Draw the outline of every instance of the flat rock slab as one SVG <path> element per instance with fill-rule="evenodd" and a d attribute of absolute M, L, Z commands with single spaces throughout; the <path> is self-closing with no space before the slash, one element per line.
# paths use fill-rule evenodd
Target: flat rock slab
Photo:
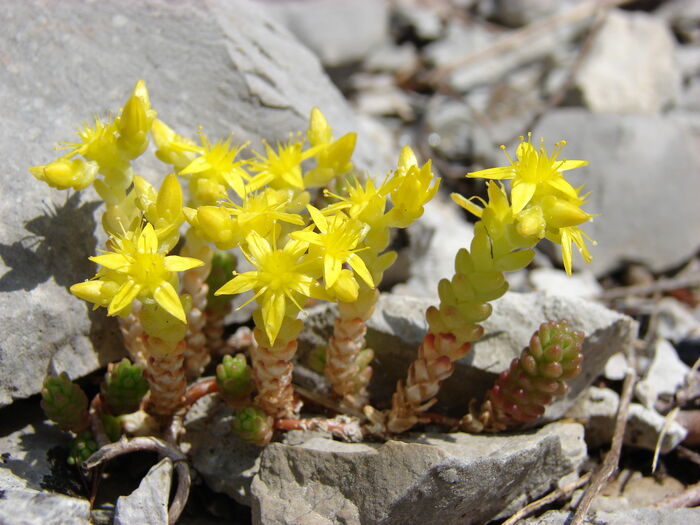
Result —
<path fill-rule="evenodd" d="M 527 498 L 536 497 L 565 475 L 575 471 L 587 455 L 581 427 L 574 423 L 553 423 L 535 432 L 508 436 L 477 436 L 465 434 L 410 434 L 401 440 L 378 444 L 349 444 L 322 438 L 314 438 L 298 446 L 275 443 L 268 445 L 262 452 L 259 471 L 252 483 L 253 522 L 257 524 L 399 524 L 403 525 L 433 523 L 437 515 L 441 523 L 465 525 L 483 523 L 523 504 Z"/>
<path fill-rule="evenodd" d="M 519 355 L 534 331 L 542 322 L 559 319 L 569 319 L 572 327 L 585 332 L 583 373 L 571 382 L 569 393 L 548 407 L 543 422 L 558 419 L 570 408 L 581 393 L 602 371 L 607 360 L 613 353 L 630 345 L 636 337 L 637 325 L 631 318 L 607 309 L 595 303 L 578 298 L 549 296 L 539 293 L 509 293 L 493 303 L 494 309 L 492 316 L 483 323 L 485 334 L 466 357 L 456 363 L 454 374 L 443 383 L 434 411 L 462 417 L 471 398 L 481 399 L 498 374 L 507 368 L 513 358 Z M 379 407 L 386 407 L 399 379 L 404 379 L 410 362 L 415 359 L 417 350 L 426 330 L 425 311 L 433 302 L 429 300 L 383 293 L 372 317 L 368 320 L 367 345 L 375 351 L 374 373 L 370 387 L 372 402 Z M 316 345 L 325 344 L 331 333 L 336 310 L 332 305 L 322 305 L 310 310 L 301 337 L 300 356 Z"/>
<path fill-rule="evenodd" d="M 170 458 L 163 458 L 160 462 L 153 466 L 142 480 L 137 489 L 128 496 L 120 497 L 117 501 L 113 525 L 129 525 L 141 523 L 151 525 L 168 525 L 168 503 L 173 472 L 173 466 Z"/>
<path fill-rule="evenodd" d="M 20 401 L 2 411 L 0 422 L 0 524 L 43 525 L 89 525 L 90 521 L 90 503 L 82 495 L 84 488 L 79 479 L 77 471 L 66 464 L 69 436 L 47 421 L 36 401 Z"/>
<path fill-rule="evenodd" d="M 666 525 L 688 525 L 700 522 L 700 509 L 663 509 L 640 508 L 615 512 L 591 512 L 583 522 L 586 525 L 638 525 L 643 524 Z M 569 523 L 573 513 L 558 511 L 549 511 L 540 517 L 527 519 L 519 522 L 523 525 L 565 525 Z"/>
<path fill-rule="evenodd" d="M 3 117 L 0 138 L 5 163 L 0 176 L 0 216 L 0 316 L 3 320 L 3 337 L 0 343 L 0 407 L 38 392 L 47 373 L 67 371 L 72 378 L 82 376 L 120 357 L 121 351 L 116 324 L 69 293 L 68 287 L 93 275 L 95 266 L 86 259 L 102 244 L 95 230 L 100 218 L 97 196 L 90 191 L 78 195 L 56 191 L 30 177 L 27 167 L 52 161 L 56 142 L 75 140 L 75 130 L 94 115 L 120 108 L 138 79 L 145 78 L 158 116 L 182 134 L 194 136 L 199 124 L 212 140 L 235 133 L 234 140 L 251 140 L 259 149 L 262 136 L 272 142 L 288 139 L 288 133 L 306 129 L 311 107 L 321 107 L 337 135 L 359 128 L 351 109 L 323 71 L 317 58 L 258 5 L 241 0 L 201 2 L 197 0 L 125 2 L 114 0 L 86 3 L 15 0 L 5 3 L 0 11 L 0 26 L 14 28 L 0 36 L 0 113 Z M 153 180 L 166 174 L 168 168 L 154 160 L 137 159 L 135 170 Z M 371 168 L 374 148 L 360 136 L 356 162 L 363 168 Z"/>

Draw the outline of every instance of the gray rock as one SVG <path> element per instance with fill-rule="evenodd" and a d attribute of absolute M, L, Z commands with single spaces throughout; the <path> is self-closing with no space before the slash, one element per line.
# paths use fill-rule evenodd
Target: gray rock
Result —
<path fill-rule="evenodd" d="M 482 523 L 516 509 L 528 499 L 545 491 L 562 476 L 576 470 L 586 456 L 581 426 L 569 423 L 553 423 L 534 433 L 509 436 L 476 436 L 465 434 L 411 434 L 401 441 L 390 441 L 384 444 L 351 444 L 316 438 L 298 446 L 290 446 L 274 443 L 266 447 L 262 454 L 260 471 L 252 481 L 253 522 L 257 524 L 316 524 L 347 523 L 399 524 L 430 523 L 437 515 L 444 524 L 471 524 Z"/>
<path fill-rule="evenodd" d="M 21 489 L 11 488 L 2 490 L 2 498 L 0 498 L 0 523 L 11 525 L 90 525 L 90 503 L 85 499 L 79 499 L 63 495 L 36 491 L 28 489 Z"/>
<path fill-rule="evenodd" d="M 619 401 L 619 395 L 610 389 L 594 387 L 590 387 L 569 412 L 567 416 L 583 423 L 586 429 L 586 442 L 591 447 L 602 446 L 611 443 Z M 648 450 L 655 450 L 661 432 L 665 422 L 665 418 L 653 410 L 636 403 L 632 403 L 629 410 L 629 414 L 624 437 L 624 444 Z M 682 442 L 688 432 L 679 423 L 673 422 L 669 427 L 662 441 L 660 451 L 665 454 L 669 452 Z"/>
<path fill-rule="evenodd" d="M 438 39 L 442 35 L 443 24 L 437 9 L 433 6 L 423 5 L 410 0 L 395 2 L 392 12 L 395 22 L 400 27 L 408 27 L 412 29 L 416 37 L 424 41 L 430 41 Z"/>
<path fill-rule="evenodd" d="M 537 22 L 547 17 L 554 15 L 559 12 L 569 9 L 576 4 L 576 0 L 495 0 L 493 3 L 493 11 L 490 16 L 501 23 L 511 27 L 518 27 Z"/>
<path fill-rule="evenodd" d="M 290 1 L 258 0 L 265 5 L 271 14 L 278 19 L 302 42 L 318 56 L 325 66 L 340 66 L 362 61 L 373 49 L 384 43 L 388 38 L 388 9 L 386 0 L 354 0 L 350 2 L 342 0 L 296 0 Z"/>
<path fill-rule="evenodd" d="M 587 298 L 595 298 L 602 290 L 602 288 L 591 272 L 581 272 L 568 276 L 564 271 L 552 268 L 537 268 L 530 271 L 528 276 L 531 284 L 534 290 L 554 295 Z"/>
<path fill-rule="evenodd" d="M 212 490 L 227 494 L 243 504 L 250 505 L 250 482 L 259 469 L 261 448 L 242 441 L 230 430 L 234 412 L 217 398 L 206 397 L 193 406 L 187 415 L 186 425 L 187 431 L 182 440 L 183 448 L 190 456 L 193 466 Z"/>
<path fill-rule="evenodd" d="M 694 44 L 700 43 L 700 4 L 695 0 L 669 0 L 662 3 L 654 13 L 658 17 L 670 25 L 673 30 L 683 42 Z"/>
<path fill-rule="evenodd" d="M 558 63 L 572 52 L 570 43 L 587 25 L 586 20 L 556 26 L 547 31 L 542 31 L 532 35 L 524 44 L 511 49 L 506 53 L 497 53 L 486 56 L 478 56 L 501 39 L 506 39 L 511 35 L 512 31 L 494 31 L 493 27 L 475 23 L 467 24 L 457 20 L 453 20 L 448 23 L 445 37 L 430 44 L 424 48 L 424 55 L 433 64 L 440 67 L 455 67 L 449 76 L 449 86 L 460 92 L 466 92 L 478 86 L 490 85 L 502 80 L 510 73 L 535 62 L 541 61 Z"/>
<path fill-rule="evenodd" d="M 623 380 L 629 367 L 626 356 L 621 352 L 617 352 L 610 357 L 607 362 L 604 369 L 604 374 L 607 379 L 614 381 L 618 381 Z"/>
<path fill-rule="evenodd" d="M 0 194 L 8 197 L 0 205 L 4 225 L 0 229 L 0 314 L 3 319 L 3 339 L 0 343 L 0 406 L 38 392 L 47 372 L 68 371 L 71 377 L 84 375 L 120 356 L 116 324 L 69 294 L 67 287 L 94 274 L 94 267 L 86 258 L 94 254 L 99 244 L 93 231 L 100 218 L 94 193 L 67 196 L 32 179 L 27 166 L 44 163 L 54 158 L 51 149 L 57 141 L 71 140 L 77 127 L 94 113 L 121 107 L 137 79 L 144 78 L 150 88 L 153 105 L 163 119 L 182 134 L 193 134 L 200 123 L 211 138 L 236 133 L 236 138 L 259 144 L 261 136 L 273 141 L 286 139 L 289 132 L 305 129 L 311 106 L 319 105 L 338 135 L 358 128 L 349 106 L 324 74 L 316 57 L 264 13 L 263 7 L 240 0 L 199 2 L 192 0 L 174 3 L 155 0 L 127 4 L 114 0 L 95 3 L 51 3 L 35 0 L 12 2 L 0 12 L 0 25 L 14 29 L 0 38 L 0 51 L 6 65 L 0 70 L 0 109 L 4 123 L 0 131 L 0 143 L 6 153 L 5 167 L 0 178 Z M 359 137 L 357 163 L 363 168 L 372 168 L 373 148 Z M 137 169 L 152 179 L 167 172 L 156 161 L 137 165 Z"/>
<path fill-rule="evenodd" d="M 656 320 L 656 332 L 659 337 L 675 342 L 700 336 L 700 322 L 691 311 L 678 301 L 670 297 L 665 297 L 658 301 L 655 306 Z"/>
<path fill-rule="evenodd" d="M 609 310 L 597 304 L 576 298 L 553 297 L 535 293 L 525 294 L 509 293 L 495 302 L 492 316 L 484 322 L 485 334 L 466 357 L 455 363 L 455 373 L 443 383 L 434 410 L 458 417 L 464 415 L 470 398 L 481 399 L 498 374 L 507 368 L 514 357 L 518 356 L 536 328 L 544 321 L 556 319 L 569 319 L 573 328 L 583 330 L 587 335 L 584 345 L 584 369 L 581 375 L 569 383 L 570 393 L 549 406 L 544 417 L 548 421 L 560 418 L 573 404 L 578 396 L 602 371 L 607 360 L 613 352 L 632 344 L 636 335 L 636 323 L 628 317 Z M 389 402 L 397 381 L 405 378 L 407 368 L 416 355 L 416 351 L 425 333 L 425 311 L 434 301 L 388 294 L 383 294 L 372 317 L 368 321 L 367 345 L 375 351 L 374 374 L 369 388 L 374 405 L 384 406 Z M 331 305 L 321 305 L 310 310 L 300 340 L 300 360 L 315 345 L 326 343 L 331 332 L 335 311 Z"/>
<path fill-rule="evenodd" d="M 412 44 L 407 42 L 399 46 L 392 43 L 388 43 L 374 50 L 368 55 L 363 64 L 363 70 L 371 72 L 386 72 L 396 74 L 396 73 L 409 72 L 416 68 L 418 63 L 418 56 L 415 48 Z"/>
<path fill-rule="evenodd" d="M 700 170 L 700 136 L 688 122 L 674 116 L 611 115 L 592 114 L 580 109 L 559 109 L 549 112 L 534 130 L 534 137 L 544 136 L 548 145 L 565 138 L 568 143 L 562 154 L 563 158 L 589 160 L 590 166 L 570 172 L 575 187 L 585 183 L 585 191 L 591 192 L 587 210 L 602 215 L 583 227 L 599 245 L 590 250 L 594 260 L 589 267 L 597 276 L 603 274 L 630 260 L 644 264 L 657 272 L 677 266 L 694 255 L 700 242 L 700 211 L 693 196 L 700 192 L 700 181 L 687 175 Z M 662 177 L 658 166 L 664 166 Z"/>
<path fill-rule="evenodd" d="M 400 251 L 396 264 L 405 266 L 407 273 L 406 282 L 396 285 L 391 291 L 396 294 L 420 297 L 437 298 L 437 287 L 440 280 L 444 278 L 450 279 L 454 274 L 454 260 L 459 249 L 470 246 L 473 235 L 473 226 L 463 219 L 459 208 L 453 203 L 438 196 L 426 206 L 424 214 L 407 229 L 408 247 Z"/>
<path fill-rule="evenodd" d="M 130 525 L 140 523 L 152 525 L 168 525 L 168 503 L 173 472 L 173 466 L 170 458 L 163 458 L 160 462 L 153 466 L 142 480 L 137 489 L 128 496 L 122 496 L 117 501 L 114 517 L 114 525 Z"/>
<path fill-rule="evenodd" d="M 674 39 L 666 24 L 650 15 L 640 12 L 625 12 L 616 10 L 609 13 L 575 76 L 575 86 L 579 90 L 586 107 L 597 113 L 627 113 L 654 114 L 676 102 L 680 92 L 681 73 L 676 59 Z"/>
<path fill-rule="evenodd" d="M 664 339 L 658 339 L 654 346 L 653 358 L 641 381 L 635 385 L 635 394 L 645 407 L 653 407 L 661 393 L 671 395 L 676 393 L 678 389 L 684 385 L 686 376 L 690 369 L 686 364 L 681 361 L 673 345 Z"/>
<path fill-rule="evenodd" d="M 586 525 L 635 525 L 644 524 L 667 525 L 685 525 L 698 522 L 700 518 L 700 509 L 666 509 L 639 508 L 615 512 L 607 512 L 599 511 L 589 513 L 582 523 Z M 549 511 L 539 517 L 527 519 L 519 522 L 523 525 L 565 525 L 569 523 L 573 513 L 562 511 Z"/>
<path fill-rule="evenodd" d="M 84 489 L 76 470 L 66 464 L 69 437 L 54 425 L 46 422 L 43 413 L 35 400 L 18 402 L 4 409 L 0 421 L 0 449 L 2 456 L 0 463 L 0 523 L 30 525 L 88 525 L 90 521 L 90 506 L 88 500 L 80 497 Z"/>

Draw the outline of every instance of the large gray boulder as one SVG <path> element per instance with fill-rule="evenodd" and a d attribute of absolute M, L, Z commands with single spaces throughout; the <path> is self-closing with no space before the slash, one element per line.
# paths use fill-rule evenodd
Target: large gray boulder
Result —
<path fill-rule="evenodd" d="M 110 0 L 93 3 L 13 0 L 5 3 L 0 11 L 0 26 L 13 29 L 0 35 L 0 54 L 4 61 L 0 73 L 0 140 L 5 161 L 0 180 L 0 215 L 0 315 L 3 320 L 3 336 L 0 342 L 0 406 L 38 392 L 47 373 L 67 371 L 71 377 L 83 376 L 121 355 L 115 323 L 68 293 L 69 286 L 93 275 L 94 267 L 87 259 L 101 246 L 94 232 L 100 216 L 96 196 L 89 191 L 79 195 L 58 192 L 33 179 L 26 168 L 52 160 L 55 142 L 74 140 L 75 129 L 94 115 L 121 107 L 137 79 L 144 78 L 150 89 L 152 103 L 161 118 L 179 132 L 193 135 L 198 125 L 213 139 L 235 132 L 235 139 L 259 145 L 261 136 L 273 141 L 287 139 L 289 132 L 306 129 L 310 109 L 316 104 L 323 110 L 337 135 L 357 128 L 352 111 L 324 73 L 316 57 L 265 12 L 262 6 L 241 0 L 121 2 Z M 137 164 L 138 171 L 154 180 L 166 173 L 165 167 L 155 162 Z M 371 167 L 371 145 L 359 142 L 357 160 L 362 167 Z"/>
<path fill-rule="evenodd" d="M 585 185 L 584 192 L 590 192 L 590 201 L 585 207 L 589 212 L 601 214 L 591 223 L 582 227 L 599 245 L 591 249 L 593 260 L 589 268 L 599 275 L 611 271 L 626 261 L 635 261 L 646 265 L 654 271 L 664 271 L 677 266 L 695 254 L 700 244 L 700 210 L 694 197 L 700 192 L 700 179 L 690 175 L 700 170 L 700 137 L 697 114 L 660 116 L 593 114 L 581 109 L 554 109 L 544 117 L 532 134 L 538 140 L 543 135 L 548 145 L 563 139 L 568 141 L 561 158 L 589 160 L 589 166 L 570 172 L 574 186 Z M 576 254 L 575 263 L 581 261 Z"/>

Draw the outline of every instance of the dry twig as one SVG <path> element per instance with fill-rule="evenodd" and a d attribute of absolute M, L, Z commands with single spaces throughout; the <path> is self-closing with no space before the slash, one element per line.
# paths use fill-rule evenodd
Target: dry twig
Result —
<path fill-rule="evenodd" d="M 583 522 L 594 498 L 602 488 L 604 484 L 614 473 L 618 466 L 633 389 L 636 378 L 636 373 L 633 369 L 629 369 L 625 378 L 619 404 L 611 447 L 602 465 L 593 476 L 590 484 L 579 503 L 570 525 L 581 525 Z"/>
<path fill-rule="evenodd" d="M 683 493 L 677 495 L 668 497 L 653 505 L 654 508 L 681 508 L 694 507 L 700 505 L 700 483 L 689 486 Z"/>
<path fill-rule="evenodd" d="M 275 428 L 282 430 L 315 430 L 328 432 L 341 439 L 348 442 L 362 442 L 366 433 L 357 418 L 350 417 L 339 415 L 332 419 L 322 418 L 290 419 L 279 419 L 275 421 Z"/>
<path fill-rule="evenodd" d="M 535 501 L 520 509 L 501 525 L 513 525 L 522 519 L 526 517 L 544 506 L 554 502 L 561 498 L 568 498 L 574 491 L 588 482 L 591 477 L 591 473 L 586 473 L 573 482 L 563 487 L 556 489 L 545 496 Z"/>
<path fill-rule="evenodd" d="M 180 451 L 161 440 L 153 437 L 140 437 L 129 439 L 123 437 L 120 441 L 103 446 L 86 460 L 82 466 L 83 472 L 87 475 L 89 471 L 98 467 L 118 456 L 138 451 L 149 451 L 158 453 L 162 457 L 167 457 L 172 461 L 178 476 L 178 484 L 175 495 L 168 511 L 168 525 L 174 525 L 182 512 L 188 498 L 191 482 L 191 476 L 186 456 Z"/>
<path fill-rule="evenodd" d="M 176 447 L 179 442 L 179 438 L 184 428 L 184 420 L 187 413 L 193 404 L 201 398 L 209 394 L 218 392 L 218 385 L 215 377 L 203 378 L 188 387 L 184 395 L 181 408 L 173 415 L 172 419 L 165 432 L 164 436 L 167 442 Z"/>
<path fill-rule="evenodd" d="M 610 301 L 630 296 L 643 296 L 677 289 L 693 287 L 700 285 L 700 272 L 695 272 L 681 277 L 667 279 L 661 279 L 653 283 L 612 288 L 606 290 L 599 294 L 597 299 L 603 301 Z"/>

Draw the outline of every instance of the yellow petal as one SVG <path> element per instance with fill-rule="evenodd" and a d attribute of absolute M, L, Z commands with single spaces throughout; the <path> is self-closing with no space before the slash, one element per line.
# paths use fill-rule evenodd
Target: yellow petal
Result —
<path fill-rule="evenodd" d="M 186 271 L 193 268 L 199 267 L 204 265 L 203 261 L 194 258 L 178 256 L 166 256 L 164 262 L 164 266 L 167 271 L 175 272 Z"/>
<path fill-rule="evenodd" d="M 474 203 L 470 200 L 457 193 L 452 193 L 451 197 L 453 201 L 463 208 L 477 217 L 482 218 L 483 209 Z"/>
<path fill-rule="evenodd" d="M 105 268 L 113 270 L 119 270 L 129 265 L 129 261 L 121 254 L 115 253 L 110 252 L 102 255 L 90 257 L 88 259 Z"/>
<path fill-rule="evenodd" d="M 342 262 L 337 258 L 330 255 L 326 254 L 324 258 L 324 276 L 326 288 L 332 287 L 335 282 L 340 274 L 342 267 Z"/>
<path fill-rule="evenodd" d="M 511 166 L 504 167 L 499 167 L 486 169 L 474 172 L 467 173 L 466 177 L 471 178 L 477 178 L 496 179 L 496 180 L 513 178 L 515 175 L 515 169 Z"/>
<path fill-rule="evenodd" d="M 259 261 L 268 253 L 272 252 L 272 249 L 268 241 L 258 234 L 257 232 L 253 231 L 246 239 L 250 253 L 254 260 Z"/>
<path fill-rule="evenodd" d="M 262 315 L 267 335 L 271 343 L 274 344 L 282 324 L 286 305 L 284 293 L 272 293 L 263 297 L 262 304 Z"/>
<path fill-rule="evenodd" d="M 535 192 L 537 186 L 536 183 L 521 182 L 518 184 L 514 184 L 511 193 L 512 206 L 513 210 L 513 214 L 518 215 L 531 199 Z"/>
<path fill-rule="evenodd" d="M 214 293 L 216 296 L 221 295 L 230 295 L 239 294 L 250 290 L 254 288 L 258 281 L 258 271 L 251 271 L 236 275 L 232 280 L 231 280 L 226 283 Z"/>
<path fill-rule="evenodd" d="M 571 244 L 572 240 L 567 229 L 561 229 L 561 235 L 562 257 L 564 265 L 566 272 L 569 276 L 572 274 L 572 255 Z"/>
<path fill-rule="evenodd" d="M 144 228 L 139 237 L 138 242 L 138 251 L 142 253 L 153 253 L 157 252 L 158 246 L 158 238 L 153 227 L 150 223 L 147 223 Z"/>
<path fill-rule="evenodd" d="M 111 301 L 108 308 L 108 315 L 111 316 L 119 314 L 120 312 L 129 307 L 140 291 L 140 287 L 132 281 L 127 281 L 119 290 L 115 295 Z"/>
<path fill-rule="evenodd" d="M 187 322 L 183 306 L 175 289 L 168 281 L 162 281 L 158 287 L 153 292 L 153 297 L 158 304 L 169 313 L 183 323 Z"/>
<path fill-rule="evenodd" d="M 564 160 L 557 164 L 556 169 L 559 171 L 565 171 L 589 165 L 588 161 L 580 160 Z"/>
<path fill-rule="evenodd" d="M 348 259 L 349 264 L 356 274 L 360 276 L 365 283 L 372 288 L 374 288 L 374 283 L 371 275 L 363 260 L 356 254 L 351 254 Z"/>
<path fill-rule="evenodd" d="M 313 206 L 309 204 L 307 207 L 308 210 L 312 219 L 318 228 L 322 233 L 326 233 L 328 229 L 328 225 L 327 221 L 325 217 L 318 209 Z"/>

